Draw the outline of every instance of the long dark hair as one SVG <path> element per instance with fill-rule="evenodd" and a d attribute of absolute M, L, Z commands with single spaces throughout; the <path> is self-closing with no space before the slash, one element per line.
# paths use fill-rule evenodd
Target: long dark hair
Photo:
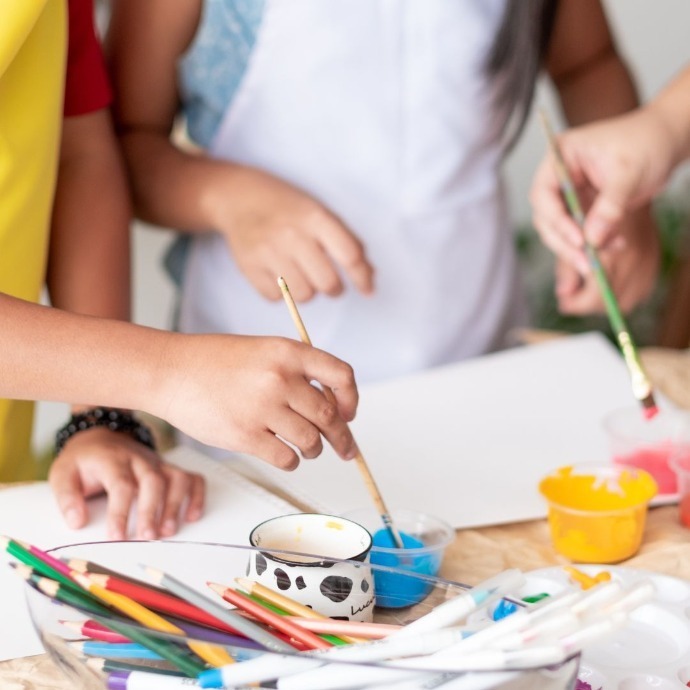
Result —
<path fill-rule="evenodd" d="M 497 82 L 496 105 L 506 114 L 501 125 L 507 152 L 512 148 L 523 128 L 531 107 L 537 79 L 548 48 L 559 0 L 507 0 L 504 16 L 493 44 L 488 54 L 485 66 L 488 75 Z"/>

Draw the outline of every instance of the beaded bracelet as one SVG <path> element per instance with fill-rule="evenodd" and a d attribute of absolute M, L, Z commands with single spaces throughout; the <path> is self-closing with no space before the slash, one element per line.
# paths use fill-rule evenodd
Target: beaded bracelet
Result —
<path fill-rule="evenodd" d="M 57 432 L 55 443 L 55 455 L 59 454 L 68 440 L 77 433 L 95 427 L 103 426 L 113 431 L 125 433 L 135 440 L 153 450 L 156 449 L 150 428 L 135 419 L 132 414 L 117 409 L 104 407 L 95 407 L 80 413 L 72 415 L 68 423 Z"/>

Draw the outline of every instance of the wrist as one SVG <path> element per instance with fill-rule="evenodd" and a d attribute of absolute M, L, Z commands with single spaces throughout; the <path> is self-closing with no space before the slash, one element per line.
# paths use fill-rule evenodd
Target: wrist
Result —
<path fill-rule="evenodd" d="M 653 140 L 656 144 L 654 153 L 657 164 L 661 163 L 665 180 L 669 177 L 674 169 L 690 152 L 690 129 L 684 119 L 681 110 L 674 104 L 672 100 L 660 97 L 642 108 L 653 129 Z"/>
<path fill-rule="evenodd" d="M 123 433 L 152 450 L 156 450 L 153 435 L 149 427 L 139 421 L 130 413 L 118 409 L 105 407 L 94 407 L 72 415 L 69 421 L 57 432 L 55 440 L 55 455 L 57 456 L 72 437 L 86 430 L 98 427 L 106 428 L 114 432 Z"/>

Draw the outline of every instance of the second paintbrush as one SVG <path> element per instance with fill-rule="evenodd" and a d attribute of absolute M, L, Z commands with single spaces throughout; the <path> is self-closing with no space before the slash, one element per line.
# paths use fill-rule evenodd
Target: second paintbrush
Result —
<path fill-rule="evenodd" d="M 609 320 L 631 376 L 633 393 L 642 405 L 644 414 L 647 419 L 653 418 L 658 412 L 650 381 L 644 369 L 613 290 L 595 248 L 585 239 L 584 246 L 588 261 L 599 286 Z M 585 216 L 574 185 L 545 112 L 540 110 L 541 120 L 554 161 L 556 172 L 563 197 L 570 215 L 580 228 L 584 228 Z"/>

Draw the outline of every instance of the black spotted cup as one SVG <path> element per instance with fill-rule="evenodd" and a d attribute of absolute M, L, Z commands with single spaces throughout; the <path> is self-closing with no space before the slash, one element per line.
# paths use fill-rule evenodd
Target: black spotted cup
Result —
<path fill-rule="evenodd" d="M 369 555 L 372 544 L 372 537 L 365 528 L 351 520 L 323 514 L 300 513 L 276 517 L 260 524 L 250 532 L 250 544 L 261 549 L 251 553 L 248 566 L 248 577 L 328 617 L 338 619 L 370 622 L 373 617 L 375 598 L 373 579 L 369 563 Z"/>

